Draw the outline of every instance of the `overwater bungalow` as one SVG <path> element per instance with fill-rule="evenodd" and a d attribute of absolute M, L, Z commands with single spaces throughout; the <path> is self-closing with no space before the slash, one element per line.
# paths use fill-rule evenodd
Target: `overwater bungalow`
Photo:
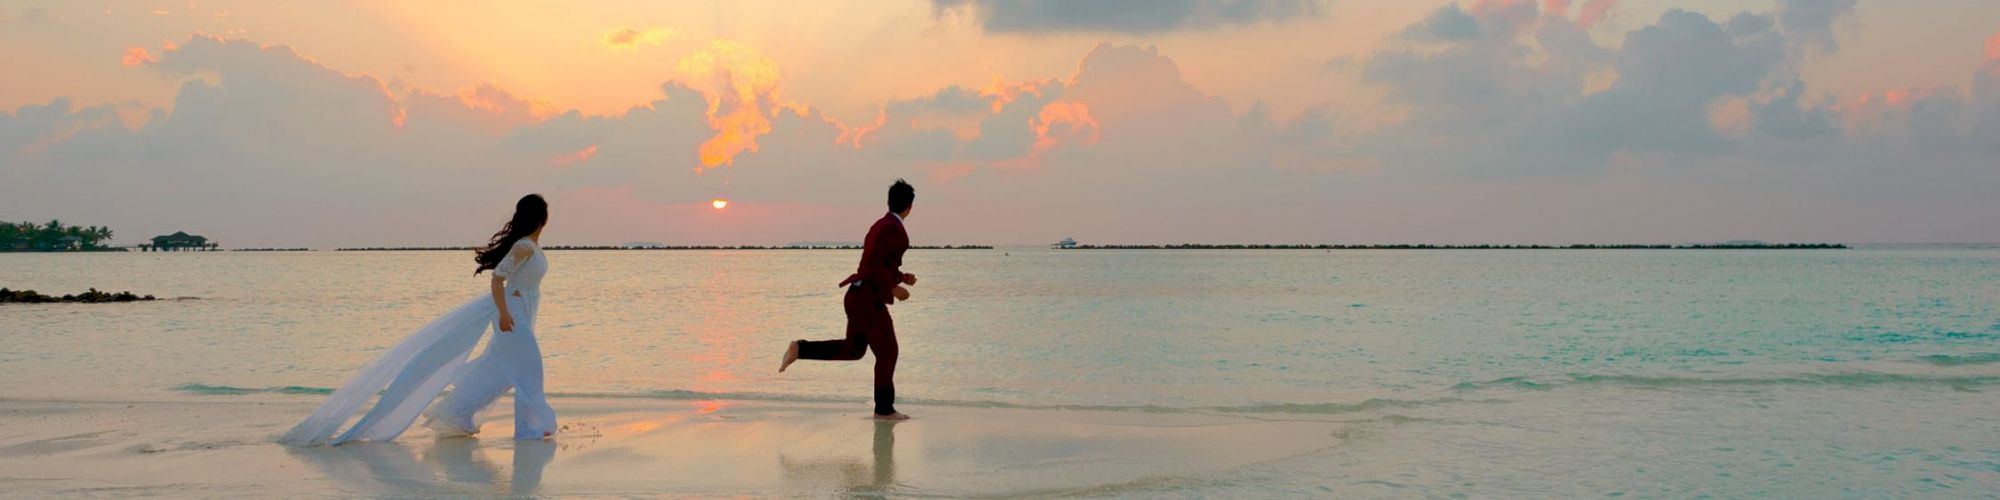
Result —
<path fill-rule="evenodd" d="M 170 235 L 157 236 L 151 239 L 151 243 L 136 245 L 142 251 L 212 251 L 219 248 L 219 243 L 210 241 L 205 237 L 178 231 Z"/>

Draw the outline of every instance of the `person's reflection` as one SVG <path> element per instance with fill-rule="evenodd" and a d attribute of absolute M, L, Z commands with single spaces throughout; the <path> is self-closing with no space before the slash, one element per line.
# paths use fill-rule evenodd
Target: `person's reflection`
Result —
<path fill-rule="evenodd" d="M 874 480 L 871 485 L 871 490 L 880 492 L 888 490 L 895 480 L 894 443 L 895 445 L 894 427 L 901 421 L 877 421 L 874 428 L 873 445 L 873 463 Z"/>
<path fill-rule="evenodd" d="M 451 491 L 447 483 L 498 485 L 500 471 L 498 466 L 480 456 L 481 441 L 473 439 L 440 439 L 431 443 L 419 460 L 415 449 L 399 443 L 356 443 L 333 447 L 287 448 L 292 456 L 320 468 L 327 478 L 344 487 L 380 486 L 389 496 Z M 544 469 L 553 460 L 557 446 L 554 441 L 515 441 L 511 477 L 507 486 L 511 495 L 533 494 L 539 487 Z"/>
<path fill-rule="evenodd" d="M 435 441 L 426 453 L 426 462 L 442 470 L 446 481 L 460 483 L 475 483 L 492 484 L 497 481 L 498 469 L 494 464 L 477 456 L 475 452 L 480 448 L 480 443 L 473 439 L 440 439 Z"/>
<path fill-rule="evenodd" d="M 549 440 L 531 440 L 527 441 L 515 441 L 515 446 L 510 483 L 510 495 L 527 495 L 535 493 L 540 485 L 544 469 L 553 458 L 558 444 Z"/>
<path fill-rule="evenodd" d="M 873 425 L 872 456 L 872 466 L 855 459 L 819 459 L 797 460 L 779 456 L 788 479 L 810 482 L 824 481 L 830 476 L 848 493 L 885 493 L 894 488 L 896 480 L 896 469 L 894 457 L 895 436 L 894 429 L 901 421 L 874 421 Z"/>

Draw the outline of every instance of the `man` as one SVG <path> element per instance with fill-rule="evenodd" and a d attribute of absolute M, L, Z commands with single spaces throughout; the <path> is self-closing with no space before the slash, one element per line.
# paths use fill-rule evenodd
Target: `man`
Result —
<path fill-rule="evenodd" d="M 893 324 L 887 306 L 897 301 L 906 301 L 911 297 L 904 285 L 914 286 L 918 280 L 915 275 L 901 272 L 899 268 L 910 241 L 902 223 L 910 214 L 914 196 L 914 187 L 899 178 L 890 188 L 888 194 L 888 213 L 873 224 L 865 239 L 863 251 L 857 271 L 838 285 L 846 288 L 844 306 L 848 321 L 845 338 L 821 341 L 796 340 L 790 343 L 779 371 L 783 372 L 798 359 L 853 361 L 861 358 L 865 351 L 872 350 L 875 356 L 874 380 L 875 418 L 882 420 L 905 420 L 909 417 L 896 411 L 893 406 L 895 395 L 893 379 L 898 350 Z"/>

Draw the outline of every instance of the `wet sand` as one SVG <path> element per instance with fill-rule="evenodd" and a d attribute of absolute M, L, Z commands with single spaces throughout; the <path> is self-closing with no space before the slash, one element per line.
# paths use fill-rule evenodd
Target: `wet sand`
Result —
<path fill-rule="evenodd" d="M 1133 489 L 1155 492 L 1223 480 L 1228 470 L 1334 447 L 1343 439 L 1339 423 L 1274 421 L 1229 415 L 976 408 L 905 408 L 919 418 L 895 424 L 867 420 L 865 405 L 768 402 L 578 399 L 555 400 L 566 429 L 552 441 L 513 442 L 506 401 L 484 417 L 483 437 L 438 439 L 420 425 L 393 443 L 357 443 L 337 447 L 293 448 L 272 440 L 311 409 L 317 398 L 271 396 L 250 398 L 135 401 L 0 400 L 0 489 L 8 496 L 124 496 L 129 495 L 295 497 L 486 495 L 834 495 L 991 496 L 1112 494 Z"/>

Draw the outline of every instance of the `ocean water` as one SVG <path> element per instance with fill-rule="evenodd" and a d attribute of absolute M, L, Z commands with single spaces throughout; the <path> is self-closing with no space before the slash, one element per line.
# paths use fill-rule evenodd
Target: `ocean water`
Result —
<path fill-rule="evenodd" d="M 1322 495 L 1364 496 L 1905 497 L 2000 497 L 2000 249 L 1906 247 L 1819 251 L 1059 251 L 1031 248 L 910 252 L 904 270 L 920 275 L 912 301 L 892 307 L 904 355 L 897 375 L 905 410 L 920 415 L 925 406 L 1006 407 L 1219 414 L 1343 423 L 1339 446 L 1210 475 L 1162 479 L 1097 493 L 1153 496 Z M 190 299 L 128 304 L 0 306 L 0 399 L 179 400 L 259 394 L 313 400 L 412 329 L 485 289 L 462 252 L 0 254 L 0 286 L 70 294 L 90 288 Z M 555 405 L 569 397 L 865 402 L 868 365 L 812 364 L 782 376 L 773 372 L 787 340 L 837 338 L 844 328 L 837 282 L 853 268 L 856 251 L 554 251 L 538 325 Z"/>

